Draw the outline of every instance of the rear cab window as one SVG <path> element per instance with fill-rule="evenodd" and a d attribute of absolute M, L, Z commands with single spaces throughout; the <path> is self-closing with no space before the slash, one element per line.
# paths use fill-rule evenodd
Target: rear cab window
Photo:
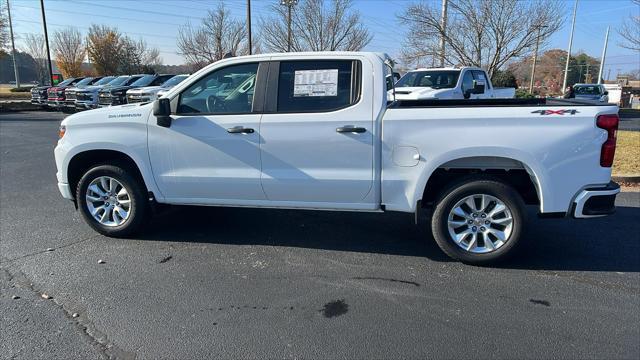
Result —
<path fill-rule="evenodd" d="M 480 81 L 484 83 L 486 88 L 489 89 L 491 88 L 490 82 L 487 79 L 485 72 L 481 70 L 472 70 L 473 76 L 475 80 Z"/>

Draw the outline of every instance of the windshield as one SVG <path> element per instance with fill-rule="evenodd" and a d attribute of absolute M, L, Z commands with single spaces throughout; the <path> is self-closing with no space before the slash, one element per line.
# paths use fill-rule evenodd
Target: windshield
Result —
<path fill-rule="evenodd" d="M 92 77 L 89 77 L 82 80 L 77 83 L 76 82 L 76 86 L 86 85 L 90 83 L 93 79 Z"/>
<path fill-rule="evenodd" d="M 170 87 L 174 86 L 178 84 L 188 77 L 188 75 L 176 75 L 162 84 L 161 86 L 164 87 Z"/>
<path fill-rule="evenodd" d="M 140 78 L 131 84 L 131 86 L 136 87 L 142 87 L 150 85 L 156 77 L 155 75 L 145 75 Z"/>
<path fill-rule="evenodd" d="M 66 86 L 68 85 L 76 79 L 73 78 L 69 78 L 71 79 L 67 79 L 55 86 L 61 87 L 62 86 Z"/>
<path fill-rule="evenodd" d="M 95 83 L 93 84 L 96 85 L 103 85 L 109 83 L 115 79 L 116 78 L 112 76 L 108 76 L 101 79 Z"/>
<path fill-rule="evenodd" d="M 141 75 L 134 75 L 130 77 L 123 85 L 130 86 L 134 83 L 143 76 Z"/>
<path fill-rule="evenodd" d="M 127 81 L 130 77 L 131 76 L 119 76 L 107 84 L 110 86 L 117 86 L 121 85 Z"/>
<path fill-rule="evenodd" d="M 600 90 L 598 86 L 576 86 L 574 89 L 576 95 L 600 95 Z"/>
<path fill-rule="evenodd" d="M 454 88 L 457 83 L 460 71 L 454 70 L 449 71 L 413 71 L 406 74 L 395 84 L 395 87 L 430 87 L 435 89 L 444 88 Z"/>

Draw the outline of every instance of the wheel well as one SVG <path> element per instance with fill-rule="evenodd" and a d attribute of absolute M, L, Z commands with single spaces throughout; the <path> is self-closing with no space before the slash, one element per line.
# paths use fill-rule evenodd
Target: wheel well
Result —
<path fill-rule="evenodd" d="M 127 169 L 131 171 L 134 177 L 140 181 L 146 187 L 143 177 L 137 165 L 133 159 L 127 155 L 121 152 L 112 150 L 91 150 L 76 154 L 70 161 L 67 170 L 67 177 L 71 192 L 75 195 L 78 183 L 84 174 L 92 167 L 105 164 L 116 165 Z"/>
<path fill-rule="evenodd" d="M 429 179 L 423 193 L 421 207 L 432 207 L 434 203 L 443 190 L 453 182 L 465 177 L 469 177 L 475 175 L 482 175 L 492 177 L 500 180 L 513 187 L 521 196 L 526 205 L 539 205 L 540 203 L 536 187 L 531 177 L 525 169 L 498 169 L 448 168 L 437 168 Z"/>

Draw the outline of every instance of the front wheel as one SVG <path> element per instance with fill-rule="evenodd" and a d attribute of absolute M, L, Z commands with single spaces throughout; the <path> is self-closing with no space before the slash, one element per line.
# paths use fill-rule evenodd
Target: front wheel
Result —
<path fill-rule="evenodd" d="M 525 207 L 520 195 L 510 186 L 497 180 L 471 179 L 454 186 L 443 193 L 436 205 L 431 222 L 433 235 L 439 247 L 448 255 L 453 258 L 467 263 L 481 265 L 502 260 L 513 253 L 520 241 L 525 221 Z"/>
<path fill-rule="evenodd" d="M 124 167 L 109 165 L 99 165 L 87 171 L 79 182 L 76 194 L 76 200 L 83 218 L 93 229 L 104 235 L 115 237 L 125 237 L 139 230 L 145 218 L 148 206 L 144 185 Z"/>

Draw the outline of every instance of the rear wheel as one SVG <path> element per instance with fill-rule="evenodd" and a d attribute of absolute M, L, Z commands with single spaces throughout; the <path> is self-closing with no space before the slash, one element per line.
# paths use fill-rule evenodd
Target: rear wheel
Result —
<path fill-rule="evenodd" d="M 471 264 L 486 264 L 504 259 L 513 253 L 520 241 L 525 221 L 525 209 L 524 204 L 520 196 L 512 187 L 497 180 L 475 179 L 469 179 L 450 188 L 443 193 L 436 205 L 432 220 L 432 230 L 434 238 L 441 249 L 452 258 Z"/>
<path fill-rule="evenodd" d="M 100 165 L 88 170 L 80 180 L 77 188 L 76 199 L 78 206 L 85 221 L 95 230 L 104 235 L 116 237 L 122 237 L 127 236 L 140 229 L 146 215 L 148 206 L 146 199 L 146 192 L 143 184 L 128 172 L 126 167 L 110 165 Z"/>

